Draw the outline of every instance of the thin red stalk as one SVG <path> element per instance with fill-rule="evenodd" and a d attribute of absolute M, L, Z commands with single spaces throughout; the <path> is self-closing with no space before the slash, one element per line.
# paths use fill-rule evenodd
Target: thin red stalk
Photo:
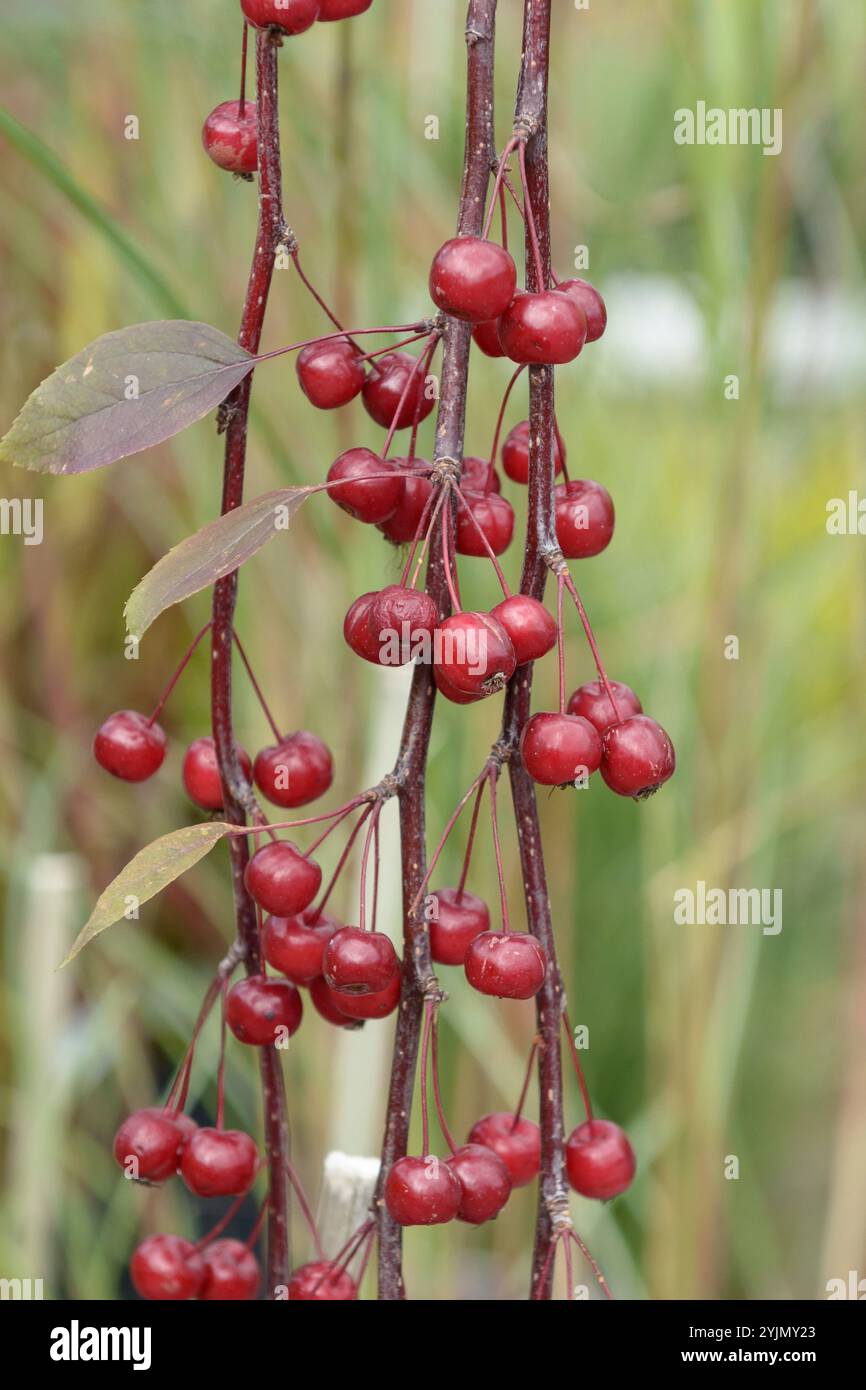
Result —
<path fill-rule="evenodd" d="M 310 846 L 305 853 L 305 857 L 311 856 L 339 825 L 356 809 L 353 804 L 342 811 Z"/>
<path fill-rule="evenodd" d="M 238 115 L 241 120 L 244 117 L 246 105 L 246 88 L 248 45 L 248 24 L 244 20 L 242 42 L 241 69 L 240 90 L 238 108 Z"/>
<path fill-rule="evenodd" d="M 166 1099 L 165 1108 L 180 1112 L 185 1104 L 189 1081 L 189 1076 L 196 1043 L 225 982 L 230 978 L 242 958 L 242 952 L 236 942 L 222 960 L 209 985 L 199 1010 L 188 1047 Z"/>
<path fill-rule="evenodd" d="M 224 982 L 221 994 L 220 1039 L 217 1082 L 216 1128 L 221 1131 L 224 1126 L 225 1096 L 225 1059 L 227 1024 L 226 1019 L 226 1004 L 227 982 Z"/>
<path fill-rule="evenodd" d="M 153 712 L 147 722 L 148 726 L 152 726 L 158 718 L 171 694 L 202 639 L 211 627 L 210 619 L 194 638 L 163 692 Z"/>
<path fill-rule="evenodd" d="M 451 491 L 449 487 L 445 509 L 446 522 L 441 529 L 442 560 L 451 606 L 454 612 L 460 612 L 461 608 L 460 598 L 456 589 L 450 550 L 450 543 L 453 508 L 451 500 Z"/>
<path fill-rule="evenodd" d="M 530 241 L 535 267 L 535 281 L 537 288 L 537 293 L 547 288 L 547 277 L 542 261 L 542 257 L 535 217 L 532 205 L 532 201 L 529 195 L 526 162 L 526 148 L 525 141 L 521 140 L 518 146 L 518 150 L 521 179 L 524 192 L 524 201 L 526 228 Z"/>
<path fill-rule="evenodd" d="M 511 597 L 511 592 L 504 574 L 487 536 L 474 514 L 472 508 L 460 488 L 455 483 L 452 489 L 461 505 L 464 509 L 472 525 L 482 541 L 484 549 L 492 563 L 505 598 Z"/>
<path fill-rule="evenodd" d="M 236 631 L 234 631 L 234 640 L 251 684 L 264 714 L 278 744 L 283 743 L 283 737 L 275 721 L 259 684 L 255 676 L 245 650 Z"/>
<path fill-rule="evenodd" d="M 566 567 L 563 567 L 560 572 L 564 584 L 575 603 L 601 681 L 612 706 L 617 720 L 620 718 L 616 703 L 589 619 L 579 594 Z"/>
<path fill-rule="evenodd" d="M 246 1201 L 248 1193 L 244 1192 L 237 1197 L 226 1212 L 207 1234 L 198 1240 L 195 1244 L 195 1249 L 200 1250 L 220 1236 Z"/>
<path fill-rule="evenodd" d="M 381 356 L 398 351 L 415 343 L 430 338 L 430 330 L 415 334 L 411 337 L 396 343 L 369 353 L 362 354 L 361 361 L 369 363 Z"/>
<path fill-rule="evenodd" d="M 508 232 L 506 195 L 504 185 L 500 183 L 499 194 L 499 199 L 501 223 L 501 237 L 503 248 L 508 250 Z"/>
<path fill-rule="evenodd" d="M 508 402 L 515 384 L 525 369 L 525 364 L 521 364 L 515 371 L 509 381 L 505 390 L 498 414 L 493 441 L 488 461 L 491 465 L 495 464 L 504 417 Z"/>
<path fill-rule="evenodd" d="M 367 806 L 353 828 L 346 845 L 339 859 L 331 879 L 322 897 L 317 910 L 317 916 L 323 911 L 350 854 L 354 843 L 363 825 L 372 811 L 372 806 Z"/>
<path fill-rule="evenodd" d="M 375 932 L 377 927 L 381 857 L 380 832 L 379 817 L 378 813 L 374 813 L 375 819 L 373 834 L 374 865 L 373 878 L 373 895 L 371 913 L 371 930 Z"/>
<path fill-rule="evenodd" d="M 291 1161 L 287 1157 L 286 1164 L 286 1171 L 289 1181 L 297 1199 L 310 1234 L 319 1260 L 326 1260 L 325 1255 L 316 1223 L 299 1175 Z"/>
<path fill-rule="evenodd" d="M 258 352 L 278 248 L 285 232 L 282 206 L 278 98 L 278 49 L 268 31 L 256 31 L 257 114 L 259 161 L 258 228 L 238 341 L 251 355 Z M 223 792 L 225 820 L 237 826 L 244 824 L 251 793 L 239 761 L 232 716 L 232 639 L 238 582 L 237 570 L 216 582 L 213 592 L 211 705 L 212 729 Z M 271 1298 L 288 1282 L 288 1207 L 285 1172 L 289 1140 L 284 1083 L 277 1049 L 259 1048 L 262 1080 L 265 1140 L 269 1174 L 267 1289 Z M 243 499 L 249 408 L 253 373 L 231 395 L 226 405 L 225 458 L 222 506 L 223 515 L 242 504 Z M 243 883 L 249 852 L 245 836 L 229 837 L 237 933 L 249 975 L 261 972 L 261 956 L 258 926 L 254 905 Z"/>
<path fill-rule="evenodd" d="M 479 784 L 472 815 L 463 864 L 457 890 L 457 901 L 461 902 L 470 865 L 479 816 L 486 781 L 482 780 Z"/>
<path fill-rule="evenodd" d="M 497 205 L 499 192 L 508 160 L 519 141 L 517 136 L 512 136 L 504 149 L 497 168 L 493 189 L 488 210 L 481 235 L 485 240 L 489 237 L 493 216 Z"/>
<path fill-rule="evenodd" d="M 369 822 L 361 859 L 360 876 L 359 929 L 364 930 L 366 926 L 367 871 L 373 836 L 381 809 L 381 803 L 378 803 L 373 809 Z"/>
<path fill-rule="evenodd" d="M 516 1129 L 521 1118 L 523 1109 L 530 1084 L 535 1057 L 539 1046 L 539 1040 L 536 1036 L 532 1044 L 522 1087 L 516 1108 L 515 1107 L 513 1122 L 511 1127 L 512 1131 Z"/>
<path fill-rule="evenodd" d="M 567 1009 L 563 1009 L 562 1022 L 574 1068 L 581 1094 L 587 1121 L 592 1122 L 593 1118 L 593 1110 L 584 1071 L 579 1056 L 574 1039 L 573 1029 L 570 1020 Z"/>
<path fill-rule="evenodd" d="M 414 588 L 417 582 L 419 574 L 424 562 L 443 509 L 446 497 L 446 490 L 443 486 L 438 488 L 439 494 L 435 503 L 433 513 L 428 524 L 426 533 L 415 566 L 409 588 Z"/>
<path fill-rule="evenodd" d="M 429 665 L 418 664 L 414 672 L 394 778 L 398 785 L 403 892 L 404 944 L 400 1007 L 398 1011 L 376 1202 L 378 1226 L 379 1299 L 389 1302 L 406 1298 L 402 1270 L 402 1229 L 388 1214 L 381 1189 L 394 1162 L 406 1154 L 424 1000 L 437 986 L 431 963 L 427 924 L 416 908 L 427 879 L 425 832 L 425 773 L 436 691 Z M 493 55 L 496 0 L 469 0 L 466 31 L 468 58 L 467 107 L 464 172 L 457 226 L 458 235 L 480 234 L 493 154 Z M 443 354 L 434 459 L 462 461 L 471 334 L 471 325 L 446 317 L 443 332 Z M 448 612 L 447 584 L 434 540 L 427 575 L 427 588 L 443 618 Z"/>
<path fill-rule="evenodd" d="M 247 1249 L 252 1250 L 257 1242 L 269 1207 L 270 1198 L 267 1194 L 261 1204 L 253 1227 L 245 1243 Z"/>
<path fill-rule="evenodd" d="M 416 895 L 410 906 L 410 912 L 413 916 L 418 912 L 422 898 L 453 828 L 464 808 L 478 787 L 487 777 L 489 769 L 486 764 L 484 769 L 473 782 L 468 790 L 460 800 L 455 810 L 447 823 L 429 863 Z"/>
<path fill-rule="evenodd" d="M 583 1240 L 575 1230 L 570 1230 L 569 1235 L 591 1267 L 601 1288 L 609 1300 L 614 1301 L 614 1296 L 599 1266 Z"/>
<path fill-rule="evenodd" d="M 391 424 L 380 452 L 380 457 L 384 459 L 388 457 L 403 409 L 410 391 L 417 379 L 425 374 L 439 340 L 439 335 L 435 332 L 428 347 L 418 358 L 415 365 L 408 375 L 394 412 Z"/>
<path fill-rule="evenodd" d="M 410 545 L 400 580 L 400 585 L 405 588 L 416 549 L 422 536 L 427 534 L 428 520 L 433 509 L 437 489 L 433 488 L 426 499 L 415 533 Z"/>
<path fill-rule="evenodd" d="M 563 614 L 563 591 L 564 587 L 563 576 L 559 573 L 557 587 L 557 641 L 559 680 L 559 713 L 564 715 L 566 708 L 566 698 L 565 693 L 566 687 L 564 631 Z"/>
<path fill-rule="evenodd" d="M 430 1037 L 434 1006 L 433 998 L 429 998 L 425 1001 L 421 1047 L 420 1074 L 420 1097 L 422 1120 L 422 1141 L 421 1154 L 424 1159 L 429 1155 L 428 1063 L 428 1056 Z"/>
<path fill-rule="evenodd" d="M 441 1093 L 441 1085 L 439 1067 L 438 1036 L 438 1013 L 434 1007 L 432 1026 L 432 1074 L 435 1104 L 441 1131 L 452 1154 L 456 1152 L 457 1148 L 445 1116 Z"/>
<path fill-rule="evenodd" d="M 573 1260 L 570 1240 L 566 1238 L 563 1245 L 565 1261 L 566 1293 L 566 1297 L 567 1301 L 573 1301 L 575 1292 L 574 1286 Z"/>
<path fill-rule="evenodd" d="M 488 777 L 492 831 L 493 837 L 499 887 L 501 912 L 503 929 L 506 933 L 511 931 L 508 909 L 502 852 L 498 824 L 497 801 L 497 791 L 498 773 L 496 769 L 491 768 Z"/>

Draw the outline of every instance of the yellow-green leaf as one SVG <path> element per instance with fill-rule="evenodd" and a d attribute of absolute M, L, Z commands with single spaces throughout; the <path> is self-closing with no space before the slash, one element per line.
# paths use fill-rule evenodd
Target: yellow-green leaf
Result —
<path fill-rule="evenodd" d="M 233 828 L 226 822 L 207 822 L 170 832 L 145 847 L 133 858 L 101 894 L 89 919 L 77 937 L 69 953 L 58 968 L 65 966 L 95 937 L 128 914 L 131 908 L 146 902 L 204 857 Z"/>

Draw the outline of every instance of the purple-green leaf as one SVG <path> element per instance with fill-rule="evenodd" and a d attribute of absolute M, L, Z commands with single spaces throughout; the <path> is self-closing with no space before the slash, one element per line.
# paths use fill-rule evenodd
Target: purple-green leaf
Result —
<path fill-rule="evenodd" d="M 134 325 L 102 336 L 54 371 L 29 397 L 9 431 L 0 442 L 0 460 L 35 471 L 66 475 L 87 472 L 163 442 L 212 411 L 253 368 L 256 360 L 219 330 L 200 322 L 169 320 Z"/>
<path fill-rule="evenodd" d="M 149 571 L 130 596 L 125 607 L 125 617 L 129 634 L 139 639 L 158 615 L 169 607 L 187 598 L 232 572 L 263 547 L 272 536 L 286 529 L 291 518 L 315 488 L 285 488 L 267 493 L 221 516 L 181 542 L 170 551 Z"/>
<path fill-rule="evenodd" d="M 233 828 L 226 822 L 205 822 L 171 832 L 146 845 L 121 871 L 100 896 L 89 919 L 78 935 L 71 949 L 59 968 L 68 964 L 93 938 L 124 917 L 150 899 L 204 857 Z"/>

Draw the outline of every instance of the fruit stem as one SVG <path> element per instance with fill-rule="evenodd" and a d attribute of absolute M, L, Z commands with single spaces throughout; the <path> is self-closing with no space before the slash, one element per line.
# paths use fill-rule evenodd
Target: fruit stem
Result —
<path fill-rule="evenodd" d="M 194 638 L 162 694 L 153 712 L 147 722 L 147 727 L 153 726 L 166 704 L 168 699 L 202 639 L 210 629 L 212 624 L 210 619 Z"/>
<path fill-rule="evenodd" d="M 563 576 L 560 572 L 558 577 L 557 590 L 557 638 L 559 677 L 559 714 L 564 716 L 566 709 L 565 658 L 563 609 L 564 585 Z"/>
<path fill-rule="evenodd" d="M 536 1035 L 531 1046 L 526 1070 L 519 1098 L 514 1113 L 513 1121 L 511 1127 L 511 1133 L 517 1128 L 521 1118 L 531 1079 L 536 1053 L 540 1045 L 540 1038 Z"/>
<path fill-rule="evenodd" d="M 352 830 L 326 890 L 318 906 L 316 913 L 316 921 L 320 917 L 347 861 L 355 841 L 362 827 L 372 811 L 372 805 L 367 805 Z"/>
<path fill-rule="evenodd" d="M 414 589 L 421 569 L 423 565 L 435 529 L 445 502 L 446 492 L 444 488 L 440 488 L 427 528 L 417 561 L 415 565 L 411 581 L 409 587 Z"/>
<path fill-rule="evenodd" d="M 260 686 L 255 676 L 242 643 L 236 631 L 234 631 L 233 636 L 247 674 L 267 721 L 278 744 L 282 744 L 283 736 L 276 724 Z"/>
<path fill-rule="evenodd" d="M 497 419 L 493 441 L 488 461 L 492 467 L 495 464 L 505 412 L 511 393 L 516 382 L 525 369 L 526 364 L 521 364 L 515 371 L 509 381 L 503 396 Z"/>
<path fill-rule="evenodd" d="M 587 1121 L 591 1123 L 594 1117 L 587 1083 L 574 1038 L 574 1034 L 567 1009 L 563 1009 L 562 1022 L 581 1094 Z"/>
<path fill-rule="evenodd" d="M 200 1238 L 195 1244 L 196 1250 L 200 1250 L 220 1236 L 246 1201 L 247 1193 L 245 1192 L 237 1196 L 227 1211 L 206 1235 Z"/>
<path fill-rule="evenodd" d="M 438 1008 L 434 1006 L 432 1021 L 432 1073 L 434 1096 L 438 1119 L 442 1133 L 452 1154 L 456 1153 L 457 1148 L 445 1117 L 441 1093 L 439 1066 L 438 1039 Z"/>
<path fill-rule="evenodd" d="M 434 504 L 435 489 L 431 489 L 423 508 L 416 529 L 415 534 L 410 544 L 402 573 L 399 581 L 400 587 L 407 587 L 407 582 L 410 570 L 416 550 L 422 535 L 426 535 L 428 520 Z"/>
<path fill-rule="evenodd" d="M 410 390 L 415 383 L 417 378 L 425 374 L 439 340 L 439 333 L 432 333 L 430 344 L 418 358 L 414 366 L 408 375 L 395 410 L 388 432 L 380 452 L 380 457 L 384 460 L 389 454 L 402 412 Z"/>
<path fill-rule="evenodd" d="M 462 607 L 459 594 L 456 587 L 450 550 L 453 510 L 450 487 L 445 489 L 446 500 L 445 511 L 445 523 L 441 529 L 442 559 L 448 591 L 450 597 L 452 609 L 455 613 L 459 613 Z"/>
<path fill-rule="evenodd" d="M 579 594 L 568 570 L 564 564 L 560 570 L 561 580 L 574 601 L 601 681 L 615 714 L 617 722 L 621 719 L 613 693 L 589 619 Z"/>
<path fill-rule="evenodd" d="M 526 157 L 526 139 L 521 139 L 518 146 L 519 163 L 524 197 L 525 219 L 526 228 L 530 243 L 535 266 L 535 279 L 537 287 L 536 293 L 544 291 L 547 287 L 547 279 L 543 262 L 534 212 L 527 178 Z"/>
<path fill-rule="evenodd" d="M 290 1183 L 296 1197 L 313 1242 L 318 1259 L 323 1261 L 327 1258 L 323 1249 L 319 1232 L 300 1177 L 290 1159 L 286 1157 L 286 1172 Z"/>
<path fill-rule="evenodd" d="M 246 104 L 246 88 L 248 45 L 248 25 L 245 19 L 243 27 L 240 88 L 238 110 L 238 116 L 240 120 L 244 119 Z"/>
<path fill-rule="evenodd" d="M 483 794 L 486 783 L 486 779 L 479 782 L 469 831 L 464 859 L 455 899 L 461 903 L 463 896 L 470 865 Z"/>
<path fill-rule="evenodd" d="M 427 998 L 424 1005 L 420 1068 L 420 1096 L 422 1120 L 422 1138 L 421 1155 L 425 1160 L 429 1155 L 429 1125 L 428 1102 L 428 1053 L 434 1005 L 432 998 Z"/>
<path fill-rule="evenodd" d="M 585 1243 L 576 1231 L 572 1229 L 568 1233 L 584 1257 L 590 1265 L 600 1286 L 608 1299 L 614 1301 L 614 1296 L 599 1266 Z"/>
<path fill-rule="evenodd" d="M 394 352 L 430 337 L 430 330 L 428 330 L 414 335 L 397 343 L 379 349 L 370 353 L 361 354 L 361 362 L 370 363 L 379 357 Z"/>
<path fill-rule="evenodd" d="M 216 1129 L 220 1131 L 224 1128 L 225 1090 L 225 1059 L 227 1026 L 226 1019 L 226 1001 L 228 982 L 224 980 L 221 992 L 220 1031 L 220 1042 L 217 1075 L 217 1090 Z"/>
<path fill-rule="evenodd" d="M 500 896 L 500 900 L 503 930 L 507 933 L 511 931 L 508 909 L 504 870 L 498 824 L 497 795 L 498 769 L 492 767 L 488 770 L 487 779 L 489 784 L 491 821 Z"/>
<path fill-rule="evenodd" d="M 381 811 L 381 801 L 373 809 L 369 821 L 361 860 L 360 877 L 359 929 L 366 930 L 367 871 L 371 847 Z"/>
<path fill-rule="evenodd" d="M 462 491 L 457 484 L 452 484 L 453 490 L 459 502 L 464 509 L 471 523 L 481 539 L 485 550 L 493 565 L 505 598 L 511 597 L 511 592 L 504 574 L 487 536 L 474 514 Z"/>
<path fill-rule="evenodd" d="M 500 188 L 508 161 L 512 153 L 519 143 L 519 137 L 513 134 L 504 149 L 497 168 L 493 189 L 487 213 L 481 235 L 485 240 L 489 237 L 493 216 L 497 206 Z"/>

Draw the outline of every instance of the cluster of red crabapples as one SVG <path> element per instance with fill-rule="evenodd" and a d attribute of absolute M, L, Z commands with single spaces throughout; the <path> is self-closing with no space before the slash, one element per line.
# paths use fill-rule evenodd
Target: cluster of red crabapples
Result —
<path fill-rule="evenodd" d="M 242 178 L 251 179 L 258 167 L 258 147 L 256 102 L 246 100 L 243 85 L 239 100 L 223 102 L 210 113 L 203 126 L 202 140 L 205 151 L 219 167 Z M 355 17 L 370 9 L 373 0 L 241 0 L 241 8 L 245 22 L 259 29 L 271 30 L 279 38 L 296 36 L 308 30 L 317 22 L 333 22 Z"/>

